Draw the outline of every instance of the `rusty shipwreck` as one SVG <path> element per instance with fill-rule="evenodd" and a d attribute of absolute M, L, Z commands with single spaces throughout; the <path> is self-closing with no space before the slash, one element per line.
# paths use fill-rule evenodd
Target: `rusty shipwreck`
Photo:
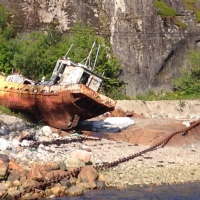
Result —
<path fill-rule="evenodd" d="M 13 74 L 6 76 L 0 76 L 0 104 L 12 109 L 19 111 L 24 111 L 29 113 L 38 120 L 42 120 L 50 126 L 61 129 L 70 129 L 76 126 L 79 121 L 86 120 L 113 110 L 116 102 L 108 97 L 101 94 L 98 91 L 102 83 L 103 79 L 102 77 L 95 73 L 87 65 L 73 63 L 69 58 L 63 57 L 64 58 L 58 59 L 51 77 L 49 81 L 41 80 L 38 84 L 18 74 Z"/>

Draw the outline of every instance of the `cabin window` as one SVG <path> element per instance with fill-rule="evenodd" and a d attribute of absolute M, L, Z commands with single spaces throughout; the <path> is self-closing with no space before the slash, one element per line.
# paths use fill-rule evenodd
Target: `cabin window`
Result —
<path fill-rule="evenodd" d="M 60 72 L 62 75 L 67 65 L 65 64 L 64 63 L 61 67 Z"/>
<path fill-rule="evenodd" d="M 54 70 L 55 71 L 59 71 L 61 64 L 62 63 L 58 62 Z"/>
<path fill-rule="evenodd" d="M 31 84 L 31 81 L 27 80 L 24 80 L 23 84 Z"/>
<path fill-rule="evenodd" d="M 84 72 L 81 78 L 80 82 L 81 84 L 85 84 L 86 85 L 90 76 L 90 74 L 89 74 L 85 72 Z"/>

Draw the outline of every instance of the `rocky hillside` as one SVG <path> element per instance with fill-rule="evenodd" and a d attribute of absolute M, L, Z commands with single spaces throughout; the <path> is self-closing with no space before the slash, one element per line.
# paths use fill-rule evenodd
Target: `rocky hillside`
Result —
<path fill-rule="evenodd" d="M 137 92 L 144 92 L 151 88 L 166 89 L 170 87 L 170 80 L 174 77 L 180 74 L 180 69 L 186 67 L 186 60 L 188 49 L 198 48 L 200 39 L 199 24 L 197 19 L 200 6 L 200 0 L 193 1 L 192 5 L 189 0 L 95 0 L 33 0 L 0 0 L 0 2 L 8 7 L 15 17 L 17 26 L 24 31 L 35 30 L 46 27 L 52 23 L 64 31 L 68 30 L 72 27 L 74 22 L 81 21 L 94 26 L 100 34 L 109 35 L 115 53 L 122 63 L 121 79 L 127 83 L 126 88 L 126 95 L 133 96 Z M 173 13 L 163 13 L 162 9 L 163 4 L 165 8 L 170 8 Z M 155 6 L 155 2 L 162 2 L 160 6 Z"/>

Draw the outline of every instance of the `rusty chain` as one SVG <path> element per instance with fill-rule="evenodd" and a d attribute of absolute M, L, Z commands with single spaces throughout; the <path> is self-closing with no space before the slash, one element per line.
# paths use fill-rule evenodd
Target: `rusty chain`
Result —
<path fill-rule="evenodd" d="M 128 161 L 135 158 L 140 156 L 146 153 L 154 150 L 160 146 L 163 147 L 168 143 L 171 138 L 178 134 L 183 133 L 185 134 L 186 133 L 190 130 L 200 125 L 200 120 L 196 120 L 198 121 L 193 122 L 190 126 L 177 131 L 172 132 L 171 134 L 164 139 L 150 147 L 146 149 L 134 154 L 127 157 L 121 158 L 115 161 L 108 163 L 109 162 L 96 165 L 92 166 L 98 171 L 99 171 L 115 167 L 120 164 Z M 65 174 L 61 175 L 59 173 L 54 175 L 50 180 L 46 180 L 39 182 L 37 186 L 31 187 L 27 189 L 26 189 L 16 197 L 11 198 L 11 197 L 5 199 L 18 199 L 20 198 L 27 193 L 29 193 L 35 190 L 35 189 L 46 188 L 53 185 L 53 184 L 57 183 L 63 179 L 64 178 L 70 179 L 70 177 L 77 177 L 77 176 L 80 172 L 82 168 L 83 167 L 79 167 L 71 171 L 67 171 Z"/>
<path fill-rule="evenodd" d="M 106 163 L 94 166 L 95 169 L 98 170 L 108 169 L 109 168 L 114 167 L 120 164 L 128 161 L 144 154 L 151 151 L 156 149 L 156 148 L 160 146 L 163 147 L 168 143 L 170 139 L 176 135 L 181 133 L 185 133 L 194 128 L 200 125 L 200 120 L 196 120 L 198 121 L 193 122 L 190 126 L 182 129 L 181 130 L 172 132 L 169 136 L 165 138 L 161 141 L 146 149 L 135 154 L 117 160 L 109 163 Z"/>
<path fill-rule="evenodd" d="M 78 138 L 68 138 L 60 139 L 56 139 L 49 141 L 39 141 L 31 143 L 29 146 L 26 147 L 31 148 L 38 148 L 40 144 L 41 146 L 41 144 L 45 146 L 46 146 L 54 144 L 59 145 L 63 144 L 67 144 L 76 142 L 80 142 L 81 143 L 86 140 L 92 140 L 97 141 L 101 140 L 100 138 L 87 136 L 78 136 Z"/>

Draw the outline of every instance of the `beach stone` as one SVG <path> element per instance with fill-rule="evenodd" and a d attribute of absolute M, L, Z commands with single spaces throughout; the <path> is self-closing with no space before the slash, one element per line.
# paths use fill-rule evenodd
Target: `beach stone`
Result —
<path fill-rule="evenodd" d="M 52 171 L 52 166 L 47 164 L 41 164 L 37 163 L 39 164 L 35 163 L 37 164 L 33 164 L 30 171 L 28 172 L 27 177 L 28 179 L 39 180 L 43 179 L 43 178 L 48 172 Z"/>
<path fill-rule="evenodd" d="M 53 170 L 59 170 L 60 168 L 60 167 L 59 163 L 53 162 L 52 162 L 48 164 L 51 168 Z"/>
<path fill-rule="evenodd" d="M 9 142 L 5 139 L 4 138 L 0 138 L 0 142 L 1 146 L 0 144 L 0 150 L 3 151 L 7 150 L 10 146 Z"/>
<path fill-rule="evenodd" d="M 0 158 L 0 180 L 5 180 L 3 179 L 7 178 L 8 174 L 8 167 L 9 165 L 8 160 L 9 160 L 7 156 L 6 155 L 2 155 L 1 153 Z"/>
<path fill-rule="evenodd" d="M 43 177 L 40 171 L 40 167 L 39 169 L 37 165 L 33 165 L 35 166 L 32 166 L 30 171 L 29 171 L 27 175 L 27 179 L 37 180 L 41 180 Z"/>
<path fill-rule="evenodd" d="M 36 193 L 30 192 L 32 193 L 27 193 L 24 195 L 22 197 L 23 200 L 34 200 L 41 199 L 43 195 L 42 193 Z"/>
<path fill-rule="evenodd" d="M 93 184 L 96 180 L 97 182 L 97 180 L 99 176 L 97 171 L 91 166 L 86 166 L 82 167 L 82 168 L 78 176 L 78 178 L 80 181 L 87 182 Z"/>
<path fill-rule="evenodd" d="M 41 134 L 47 136 L 51 135 L 52 134 L 52 130 L 51 127 L 47 126 L 43 126 L 41 129 Z"/>
<path fill-rule="evenodd" d="M 83 151 L 91 152 L 92 151 L 91 148 L 87 147 L 89 146 L 83 145 L 80 147 L 80 150 L 85 150 Z"/>
<path fill-rule="evenodd" d="M 57 195 L 58 195 L 60 191 L 60 187 L 58 186 L 53 187 L 51 188 L 52 194 Z"/>
<path fill-rule="evenodd" d="M 7 190 L 4 190 L 0 189 L 0 198 L 4 196 L 6 193 L 7 195 Z"/>
<path fill-rule="evenodd" d="M 21 144 L 19 140 L 20 139 L 14 138 L 12 141 L 12 148 L 15 147 L 19 147 L 20 143 Z"/>
<path fill-rule="evenodd" d="M 79 186 L 83 188 L 85 189 L 83 190 L 87 190 L 92 189 L 89 183 L 87 182 L 80 182 L 82 183 L 78 183 L 77 186 Z"/>
<path fill-rule="evenodd" d="M 24 171 L 23 170 L 22 166 L 18 163 L 17 162 L 15 159 L 11 159 L 9 163 L 9 170 L 15 170 L 20 172 Z"/>
<path fill-rule="evenodd" d="M 61 132 L 61 130 L 53 127 L 51 127 L 51 131 L 54 133 L 58 134 L 58 136 Z"/>
<path fill-rule="evenodd" d="M 7 180 L 9 181 L 13 181 L 18 180 L 20 179 L 20 175 L 18 171 L 14 170 L 12 170 L 12 172 L 11 170 Z"/>
<path fill-rule="evenodd" d="M 104 176 L 106 175 L 100 174 L 99 173 L 98 182 L 100 181 L 105 183 L 105 185 L 109 185 L 110 183 L 110 179 L 109 181 L 108 177 Z"/>
<path fill-rule="evenodd" d="M 90 152 L 83 150 L 78 150 L 80 149 L 76 150 L 72 152 L 71 151 L 70 157 L 73 159 L 79 160 L 85 163 L 89 162 L 91 160 L 91 156 L 92 156 L 91 152 Z"/>
<path fill-rule="evenodd" d="M 24 182 L 27 178 L 26 176 L 22 174 L 20 178 L 20 182 Z"/>
<path fill-rule="evenodd" d="M 101 189 L 105 189 L 106 187 L 106 185 L 104 181 L 98 181 L 96 182 L 97 188 Z"/>
<path fill-rule="evenodd" d="M 78 186 L 73 186 L 67 189 L 67 194 L 70 196 L 79 196 L 83 194 L 83 192 L 84 192 L 82 187 Z"/>
<path fill-rule="evenodd" d="M 121 110 L 123 109 L 119 107 L 116 107 L 113 111 L 109 112 L 111 113 L 111 116 L 116 117 L 126 117 L 127 116 L 125 111 Z M 107 115 L 107 117 L 108 117 L 108 116 Z"/>
<path fill-rule="evenodd" d="M 70 170 L 75 168 L 76 167 L 80 167 L 84 165 L 85 164 L 81 161 L 75 158 L 72 158 L 71 157 L 67 158 L 67 160 L 65 162 L 65 163 L 67 170 Z"/>
<path fill-rule="evenodd" d="M 35 180 L 26 179 L 22 184 L 22 188 L 25 189 L 31 188 L 32 187 L 36 187 L 38 184 L 39 183 Z"/>
<path fill-rule="evenodd" d="M 6 126 L 1 126 L 0 130 L 0 134 L 7 135 L 11 132 L 10 131 Z"/>
<path fill-rule="evenodd" d="M 20 191 L 16 188 L 18 187 L 12 187 L 8 189 L 7 192 L 9 196 L 14 197 L 19 195 L 20 193 Z"/>
<path fill-rule="evenodd" d="M 14 182 L 13 180 L 13 186 L 16 186 L 17 187 L 21 185 L 21 182 L 19 180 L 15 180 Z"/>
<path fill-rule="evenodd" d="M 51 197 L 55 197 L 55 195 L 53 195 L 53 193 L 51 189 L 47 188 L 46 190 L 45 188 L 44 194 L 45 192 L 45 196 Z"/>
<path fill-rule="evenodd" d="M 74 177 L 70 177 L 70 179 L 69 180 L 71 185 L 75 185 L 77 181 L 78 180 Z"/>
<path fill-rule="evenodd" d="M 61 193 L 66 193 L 64 192 L 68 189 L 66 188 L 68 187 L 64 186 L 59 185 L 61 186 L 57 185 L 53 187 L 52 186 L 51 190 L 54 195 L 59 195 Z"/>
<path fill-rule="evenodd" d="M 21 146 L 26 147 L 30 146 L 31 142 L 27 140 L 23 140 L 21 143 Z"/>
<path fill-rule="evenodd" d="M 11 181 L 6 181 L 4 182 L 3 183 L 3 184 L 7 189 L 11 187 L 12 185 Z"/>
<path fill-rule="evenodd" d="M 64 162 L 60 162 L 59 165 L 60 170 L 64 170 L 65 172 L 66 168 L 66 164 Z"/>
<path fill-rule="evenodd" d="M 61 131 L 60 133 L 60 137 L 63 137 L 70 136 L 70 133 L 65 131 Z"/>
<path fill-rule="evenodd" d="M 61 180 L 60 183 L 60 184 L 69 188 L 71 185 L 70 181 L 68 180 L 70 179 L 65 178 Z"/>
<path fill-rule="evenodd" d="M 6 184 L 0 183 L 0 191 L 3 190 L 7 190 L 7 187 L 4 185 Z"/>
<path fill-rule="evenodd" d="M 0 154 L 0 164 L 5 163 L 7 163 L 7 165 L 10 161 L 9 156 L 4 154 Z"/>
<path fill-rule="evenodd" d="M 55 177 L 62 177 L 63 175 L 63 177 L 68 175 L 68 173 L 66 171 L 62 170 L 52 170 L 54 171 L 49 172 L 45 175 L 45 179 L 48 180 L 50 180 L 54 178 Z"/>

